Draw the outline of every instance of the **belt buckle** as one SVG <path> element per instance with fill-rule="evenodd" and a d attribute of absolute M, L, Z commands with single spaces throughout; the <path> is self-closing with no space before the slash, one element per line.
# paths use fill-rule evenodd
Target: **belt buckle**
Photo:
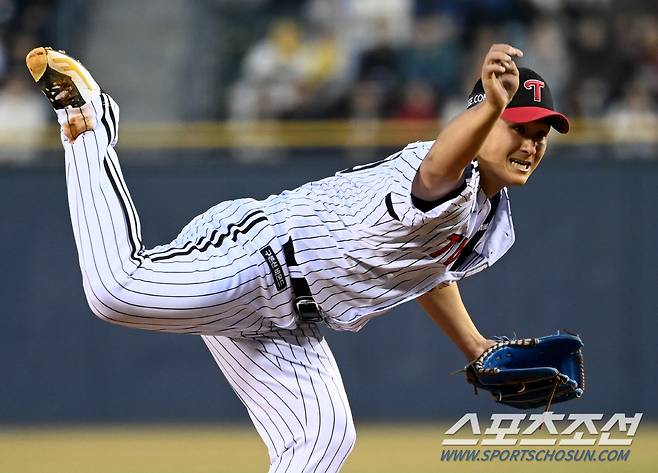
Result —
<path fill-rule="evenodd" d="M 304 296 L 302 297 L 297 297 L 295 301 L 295 308 L 297 313 L 302 321 L 311 321 L 316 322 L 322 320 L 321 310 L 319 305 L 314 301 L 312 297 Z"/>

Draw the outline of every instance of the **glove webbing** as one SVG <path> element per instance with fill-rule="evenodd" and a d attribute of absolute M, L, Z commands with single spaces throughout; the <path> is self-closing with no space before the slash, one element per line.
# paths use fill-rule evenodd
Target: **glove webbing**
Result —
<path fill-rule="evenodd" d="M 535 346 L 538 342 L 538 338 L 527 338 L 525 339 L 517 339 L 513 340 L 505 339 L 497 343 L 486 350 L 475 360 L 474 365 L 479 372 L 487 373 L 491 373 L 495 374 L 501 371 L 497 368 L 483 368 L 483 360 L 492 352 L 502 347 L 509 346 Z"/>
<path fill-rule="evenodd" d="M 583 389 L 583 392 L 585 389 L 585 381 L 584 362 L 584 358 L 581 351 L 580 350 L 577 354 L 577 358 L 579 367 L 579 387 Z"/>

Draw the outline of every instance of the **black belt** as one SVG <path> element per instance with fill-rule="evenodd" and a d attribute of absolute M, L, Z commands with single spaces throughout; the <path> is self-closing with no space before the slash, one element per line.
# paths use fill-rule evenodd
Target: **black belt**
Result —
<path fill-rule="evenodd" d="M 295 251 L 291 237 L 287 242 L 283 244 L 284 258 L 291 274 L 290 280 L 294 296 L 294 303 L 295 309 L 301 320 L 307 322 L 318 322 L 323 320 L 320 306 L 314 300 L 311 293 L 310 288 L 305 278 L 301 277 L 293 277 L 291 270 L 298 267 L 295 257 Z"/>

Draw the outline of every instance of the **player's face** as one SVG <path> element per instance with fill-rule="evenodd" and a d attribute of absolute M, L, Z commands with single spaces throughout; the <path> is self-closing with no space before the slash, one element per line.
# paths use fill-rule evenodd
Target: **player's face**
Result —
<path fill-rule="evenodd" d="M 505 186 L 514 185 L 523 185 L 539 165 L 545 153 L 547 145 L 547 136 L 550 130 L 550 126 L 542 121 L 523 123 L 515 123 L 499 119 L 484 143 L 478 155 L 478 160 L 483 178 L 490 188 L 496 191 Z"/>

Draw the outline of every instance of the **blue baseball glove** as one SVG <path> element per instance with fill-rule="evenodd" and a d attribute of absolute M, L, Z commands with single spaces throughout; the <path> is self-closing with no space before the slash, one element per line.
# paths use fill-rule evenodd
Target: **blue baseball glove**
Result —
<path fill-rule="evenodd" d="M 537 338 L 519 339 L 510 339 L 506 337 L 494 337 L 497 342 L 464 368 L 468 382 L 474 386 L 477 394 L 478 388 L 489 391 L 497 402 L 522 409 L 530 409 L 543 406 L 548 410 L 551 404 L 582 397 L 585 385 L 584 366 L 582 352 L 583 343 L 579 336 L 559 331 L 555 334 Z"/>

